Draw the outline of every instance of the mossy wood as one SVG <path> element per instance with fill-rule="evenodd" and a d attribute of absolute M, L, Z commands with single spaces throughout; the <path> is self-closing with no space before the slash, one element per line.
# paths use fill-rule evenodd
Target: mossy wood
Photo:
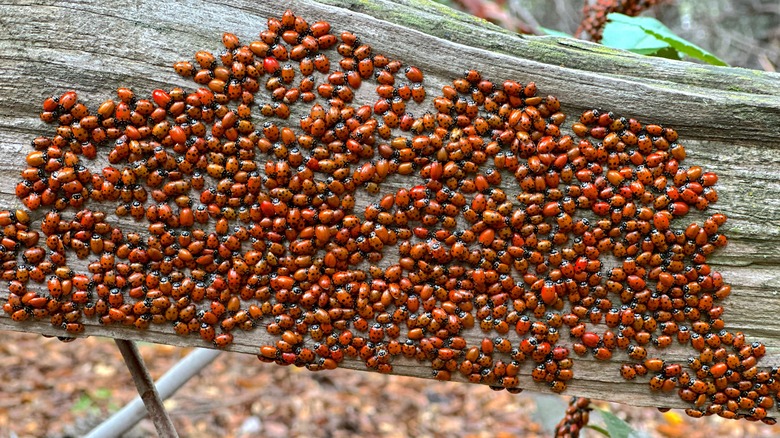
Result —
<path fill-rule="evenodd" d="M 485 22 L 427 1 L 345 0 L 258 2 L 244 0 L 189 2 L 128 0 L 116 2 L 51 1 L 34 4 L 14 0 L 0 5 L 0 161 L 0 207 L 4 209 L 22 207 L 13 192 L 32 138 L 53 131 L 39 120 L 40 103 L 48 96 L 73 89 L 93 111 L 101 101 L 114 97 L 118 86 L 132 87 L 138 96 L 149 96 L 153 89 L 181 86 L 192 91 L 196 85 L 176 75 L 171 67 L 176 60 L 190 59 L 196 50 L 219 51 L 222 32 L 231 31 L 247 42 L 265 27 L 267 16 L 278 16 L 288 7 L 311 22 L 322 19 L 331 22 L 336 33 L 348 29 L 373 46 L 374 53 L 382 53 L 422 69 L 430 98 L 443 86 L 469 69 L 477 69 L 494 82 L 512 78 L 522 83 L 535 81 L 541 94 L 558 96 L 570 124 L 584 109 L 599 108 L 648 123 L 658 123 L 677 129 L 688 153 L 686 165 L 700 165 L 719 174 L 719 202 L 710 210 L 723 212 L 730 218 L 724 231 L 731 243 L 710 260 L 734 289 L 725 303 L 727 327 L 767 344 L 768 354 L 759 365 L 780 367 L 780 270 L 780 80 L 780 75 L 736 68 L 720 68 L 639 56 L 579 41 L 549 37 L 521 37 Z M 617 370 L 625 354 L 618 352 L 609 363 L 575 357 L 575 377 L 566 393 L 637 405 L 686 407 L 676 395 L 649 392 L 646 380 L 624 381 Z M 196 335 L 180 338 L 169 327 L 153 326 L 146 332 L 119 326 L 103 326 L 88 318 L 86 334 L 186 346 L 208 346 Z M 274 342 L 261 327 L 249 333 L 238 333 L 229 350 L 257 354 L 257 346 Z M 46 322 L 15 323 L 0 311 L 0 329 L 55 335 L 66 334 Z M 399 359 L 393 363 L 395 373 L 430 378 L 430 365 Z M 547 386 L 531 382 L 531 364 L 524 364 L 521 386 L 531 390 L 548 391 Z M 660 352 L 663 358 L 685 361 L 691 352 L 677 347 Z M 129 231 L 140 227 L 130 219 L 113 219 Z M 477 328 L 465 336 L 475 345 L 484 335 Z M 341 367 L 366 369 L 362 361 L 344 361 Z M 513 181 L 505 178 L 505 189 L 512 194 Z M 382 191 L 393 191 L 393 181 L 387 181 Z M 298 122 L 295 113 L 289 120 L 292 126 Z M 39 220 L 43 213 L 40 209 L 33 216 Z M 293 106 L 295 112 L 307 105 Z"/>

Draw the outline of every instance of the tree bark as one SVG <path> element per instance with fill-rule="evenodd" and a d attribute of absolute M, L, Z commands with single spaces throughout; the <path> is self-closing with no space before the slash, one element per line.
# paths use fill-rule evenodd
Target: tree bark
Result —
<path fill-rule="evenodd" d="M 13 209 L 22 207 L 14 192 L 32 138 L 51 134 L 52 128 L 39 120 L 40 104 L 46 97 L 74 89 L 93 111 L 119 87 L 131 87 L 138 96 L 150 96 L 152 89 L 179 86 L 192 91 L 197 85 L 173 73 L 172 63 L 191 58 L 196 50 L 219 51 L 222 32 L 232 32 L 248 43 L 264 28 L 267 16 L 280 16 L 287 5 L 310 22 L 328 20 L 337 34 L 348 29 L 373 46 L 373 50 L 423 70 L 429 98 L 417 112 L 424 112 L 440 88 L 472 68 L 498 83 L 510 78 L 522 83 L 535 81 L 541 94 L 558 96 L 569 126 L 583 110 L 597 108 L 647 123 L 657 123 L 677 129 L 688 153 L 685 165 L 697 165 L 719 174 L 719 202 L 709 209 L 722 212 L 730 218 L 724 229 L 730 244 L 709 260 L 734 289 L 724 305 L 727 327 L 767 345 L 767 355 L 759 362 L 762 367 L 780 366 L 779 274 L 780 243 L 780 75 L 736 68 L 722 68 L 635 55 L 576 40 L 517 36 L 478 19 L 426 1 L 334 0 L 285 2 L 285 6 L 247 0 L 182 2 L 154 0 L 107 2 L 85 2 L 73 0 L 34 3 L 15 1 L 0 3 L 0 97 L 0 208 Z M 618 371 L 625 354 L 618 352 L 607 364 L 589 357 L 575 358 L 575 377 L 566 393 L 641 406 L 688 407 L 673 394 L 649 392 L 646 380 L 623 381 Z M 122 326 L 103 326 L 88 318 L 86 334 L 183 346 L 206 346 L 198 336 L 176 336 L 170 327 L 151 326 L 146 332 Z M 260 327 L 249 333 L 237 333 L 229 351 L 257 354 L 259 345 L 273 344 L 276 339 Z M 0 329 L 62 336 L 64 331 L 45 322 L 16 323 L 0 311 Z M 396 374 L 431 378 L 430 364 L 399 359 L 392 363 Z M 692 350 L 674 347 L 659 353 L 667 360 L 686 361 Z M 549 391 L 546 385 L 533 383 L 529 376 L 532 366 L 523 366 L 521 386 L 536 391 Z M 114 218 L 110 219 L 128 231 L 146 228 L 127 218 Z M 389 193 L 410 183 L 399 178 L 382 186 Z M 477 345 L 484 335 L 477 328 L 465 335 L 470 344 Z M 368 104 L 373 87 L 365 85 L 356 95 Z M 343 368 L 366 369 L 362 361 L 344 361 Z M 702 218 L 692 213 L 679 221 L 680 225 Z M 98 170 L 108 162 L 101 156 L 91 164 Z M 513 182 L 505 178 L 506 191 L 512 194 Z M 37 222 L 45 213 L 40 209 L 31 216 Z M 374 201 L 358 197 L 358 206 Z M 295 127 L 298 112 L 288 120 Z M 562 344 L 571 345 L 568 336 L 562 336 Z M 2 290 L 0 301 L 4 301 L 9 292 Z M 257 102 L 271 101 L 267 94 Z"/>

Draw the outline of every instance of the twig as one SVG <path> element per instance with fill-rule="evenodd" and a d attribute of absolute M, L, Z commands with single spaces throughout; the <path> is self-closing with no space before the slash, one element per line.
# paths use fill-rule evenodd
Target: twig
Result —
<path fill-rule="evenodd" d="M 157 431 L 160 438 L 178 438 L 178 435 L 169 416 L 164 407 L 161 399 L 152 379 L 134 342 L 121 339 L 114 339 L 132 376 L 140 396 L 144 403 Z"/>
<path fill-rule="evenodd" d="M 774 66 L 765 53 L 762 53 L 758 55 L 758 61 L 764 71 L 771 72 L 775 72 L 776 70 L 775 66 Z"/>
<path fill-rule="evenodd" d="M 204 349 L 198 348 L 179 361 L 156 382 L 156 387 L 162 400 L 166 400 L 195 375 L 216 359 L 222 352 L 218 350 Z M 135 397 L 132 401 L 90 432 L 85 438 L 105 438 L 122 434 L 129 430 L 143 418 L 146 414 L 143 403 L 140 397 Z M 174 410 L 171 415 L 177 414 Z"/>

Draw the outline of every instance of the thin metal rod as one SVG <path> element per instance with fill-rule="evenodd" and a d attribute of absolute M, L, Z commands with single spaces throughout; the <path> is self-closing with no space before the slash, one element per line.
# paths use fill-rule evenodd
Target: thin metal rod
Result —
<path fill-rule="evenodd" d="M 197 348 L 178 362 L 156 382 L 156 387 L 162 400 L 169 398 L 195 375 L 216 359 L 222 351 L 217 350 Z M 85 438 L 107 438 L 119 436 L 127 432 L 146 416 L 146 412 L 143 402 L 140 397 L 135 397 L 133 400 L 91 431 Z"/>
<path fill-rule="evenodd" d="M 154 424 L 160 438 L 178 438 L 178 435 L 158 393 L 152 379 L 134 342 L 120 339 L 114 339 L 133 378 L 139 394 L 145 405 L 150 417 Z"/>

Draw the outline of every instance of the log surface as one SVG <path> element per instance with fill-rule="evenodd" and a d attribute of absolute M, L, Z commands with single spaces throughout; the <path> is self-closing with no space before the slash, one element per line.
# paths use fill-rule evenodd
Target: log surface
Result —
<path fill-rule="evenodd" d="M 72 0 L 43 2 L 7 1 L 0 3 L 0 136 L 0 209 L 20 208 L 13 191 L 32 137 L 51 134 L 52 128 L 39 121 L 40 103 L 47 97 L 73 89 L 92 111 L 122 86 L 131 87 L 138 96 L 149 96 L 153 89 L 180 86 L 192 91 L 196 85 L 176 75 L 171 67 L 175 61 L 190 59 L 196 50 L 219 51 L 222 32 L 232 32 L 248 43 L 264 28 L 267 16 L 279 16 L 287 6 L 311 22 L 324 19 L 332 23 L 336 34 L 348 29 L 373 46 L 374 53 L 382 53 L 423 69 L 430 102 L 442 86 L 473 67 L 497 83 L 510 78 L 523 83 L 535 81 L 542 95 L 552 94 L 560 98 L 569 125 L 584 109 L 599 108 L 648 123 L 658 123 L 677 129 L 688 153 L 685 165 L 696 164 L 719 174 L 719 201 L 711 210 L 723 212 L 730 218 L 724 230 L 731 243 L 709 260 L 734 289 L 725 303 L 727 328 L 747 333 L 749 339 L 766 343 L 768 352 L 760 366 L 780 366 L 780 271 L 780 136 L 780 75 L 736 68 L 713 67 L 638 56 L 583 42 L 549 37 L 519 37 L 480 20 L 433 3 L 412 1 L 354 0 L 295 1 L 278 4 L 242 0 L 177 2 L 156 0 L 97 2 Z M 575 378 L 566 393 L 643 406 L 686 407 L 674 394 L 649 393 L 645 381 L 624 382 L 617 371 L 624 356 L 619 352 L 607 365 L 588 357 L 575 359 Z M 85 334 L 185 346 L 205 346 L 198 336 L 178 337 L 169 328 L 154 326 L 143 332 L 130 328 L 100 325 L 88 319 Z M 261 327 L 248 334 L 239 333 L 229 350 L 257 354 L 257 345 L 268 344 L 271 338 Z M 65 333 L 44 322 L 15 323 L 0 311 L 0 329 L 61 335 Z M 429 364 L 398 360 L 394 362 L 394 373 L 430 378 Z M 531 390 L 549 391 L 528 377 L 532 366 L 525 364 L 521 385 Z M 677 348 L 663 351 L 663 358 L 685 360 L 691 352 Z M 113 220 L 129 230 L 138 229 L 138 225 L 128 218 Z M 483 335 L 477 330 L 466 335 L 471 344 L 479 342 Z M 344 368 L 366 369 L 362 362 L 344 362 Z M 388 192 L 396 184 L 409 184 L 400 180 L 386 182 Z M 8 294 L 0 290 L 0 302 Z"/>

